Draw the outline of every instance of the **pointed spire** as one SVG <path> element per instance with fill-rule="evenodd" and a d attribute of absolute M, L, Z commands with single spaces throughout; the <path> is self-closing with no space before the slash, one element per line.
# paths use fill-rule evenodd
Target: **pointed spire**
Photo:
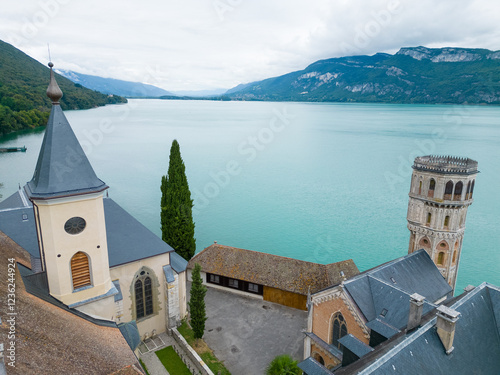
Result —
<path fill-rule="evenodd" d="M 109 187 L 97 177 L 86 155 L 63 112 L 59 102 L 63 94 L 56 81 L 52 69 L 53 65 L 50 61 L 50 83 L 47 89 L 47 95 L 51 100 L 53 104 L 46 128 L 33 178 L 26 184 L 26 191 L 30 199 L 48 199 L 66 196 L 100 192 L 105 190 Z"/>
<path fill-rule="evenodd" d="M 50 82 L 46 92 L 47 96 L 51 99 L 53 105 L 57 105 L 59 104 L 59 100 L 62 98 L 63 94 L 57 83 L 55 79 L 54 73 L 52 67 L 53 69 L 54 64 L 51 62 L 49 62 L 48 65 L 50 68 Z"/>

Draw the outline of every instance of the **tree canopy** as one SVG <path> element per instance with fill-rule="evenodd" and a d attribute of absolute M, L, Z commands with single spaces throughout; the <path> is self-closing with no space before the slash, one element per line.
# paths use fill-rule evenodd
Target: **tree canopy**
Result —
<path fill-rule="evenodd" d="M 0 40 L 0 136 L 14 131 L 45 126 L 48 119 L 51 103 L 45 94 L 49 81 L 49 68 L 43 65 L 9 44 Z M 61 101 L 61 108 L 66 109 L 86 109 L 116 103 L 123 103 L 127 100 L 119 96 L 110 96 L 86 88 L 74 83 L 62 76 L 56 73 L 56 79 L 64 95 Z"/>
<path fill-rule="evenodd" d="M 175 139 L 171 145 L 168 174 L 162 177 L 161 186 L 162 197 L 161 198 L 161 219 L 162 239 L 175 249 L 175 251 L 185 259 L 188 260 L 195 254 L 196 246 L 194 235 L 195 226 L 192 215 L 193 202 L 185 172 L 185 166 L 181 156 L 179 143 Z"/>
<path fill-rule="evenodd" d="M 202 338 L 204 333 L 206 317 L 206 308 L 204 299 L 207 291 L 206 287 L 202 283 L 202 279 L 200 275 L 201 267 L 197 262 L 192 271 L 192 282 L 190 294 L 190 299 L 189 303 L 191 320 L 191 326 L 194 332 L 194 337 L 198 339 Z"/>

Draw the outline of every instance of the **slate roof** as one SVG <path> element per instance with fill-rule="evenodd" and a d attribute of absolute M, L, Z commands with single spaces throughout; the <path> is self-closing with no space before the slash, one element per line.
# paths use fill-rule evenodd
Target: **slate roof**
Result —
<path fill-rule="evenodd" d="M 311 375 L 331 375 L 332 373 L 323 366 L 317 361 L 311 357 L 308 357 L 303 361 L 298 364 L 298 367 L 306 373 L 306 374 Z"/>
<path fill-rule="evenodd" d="M 367 327 L 381 335 L 386 338 L 390 338 L 400 332 L 399 330 L 393 327 L 382 320 L 382 319 L 377 318 L 367 323 Z"/>
<path fill-rule="evenodd" d="M 403 373 L 408 375 L 433 374 L 497 374 L 500 368 L 500 302 L 500 288 L 484 283 L 453 303 L 450 307 L 460 313 L 456 326 L 455 334 L 453 343 L 454 349 L 448 356 L 435 330 L 436 319 L 435 317 L 416 330 L 404 336 L 380 345 L 385 347 L 381 353 L 377 349 L 359 361 L 341 370 L 337 374 L 394 374 Z"/>
<path fill-rule="evenodd" d="M 74 375 L 101 374 L 107 374 L 135 366 L 140 366 L 133 352 L 117 327 L 99 325 L 83 318 L 75 312 L 66 310 L 29 293 L 27 289 L 28 283 L 32 289 L 40 289 L 39 280 L 26 280 L 21 275 L 21 269 L 26 270 L 23 265 L 16 267 L 16 360 L 16 369 L 9 370 L 9 374 L 70 374 Z M 0 290 L 7 291 L 8 276 L 7 259 L 14 258 L 22 264 L 29 265 L 29 255 L 4 234 L 0 233 Z M 6 338 L 9 328 L 3 316 L 0 328 L 0 336 Z M 7 306 L 7 293 L 1 292 L 0 297 L 1 306 Z"/>
<path fill-rule="evenodd" d="M 223 276 L 263 285 L 303 295 L 307 295 L 310 287 L 311 293 L 335 284 L 339 284 L 343 279 L 340 272 L 342 271 L 347 278 L 357 275 L 359 271 L 351 259 L 326 265 L 318 264 L 275 255 L 216 244 L 212 244 L 196 255 L 189 261 L 188 268 L 193 268 L 195 263 L 200 263 L 203 272 L 211 273 Z"/>
<path fill-rule="evenodd" d="M 109 262 L 110 268 L 123 264 L 174 251 L 171 246 L 167 244 L 138 221 L 110 198 L 103 198 L 104 206 Z M 14 208 L 4 207 L 0 212 L 0 229 L 35 258 L 40 258 L 33 209 L 30 201 L 29 207 Z M 180 270 L 185 270 L 186 261 L 176 254 L 172 257 L 176 268 Z M 20 194 L 16 193 L 1 203 L 9 202 L 14 204 L 17 202 L 15 196 Z M 23 220 L 23 214 L 27 215 L 27 220 Z"/>
<path fill-rule="evenodd" d="M 361 341 L 351 334 L 349 334 L 339 339 L 339 341 L 343 346 L 349 350 L 359 358 L 373 351 L 373 348 L 372 348 Z"/>
<path fill-rule="evenodd" d="M 32 198 L 45 199 L 77 194 L 82 194 L 103 191 L 109 187 L 97 177 L 90 163 L 72 129 L 60 106 L 57 104 L 52 107 L 33 177 L 26 185 L 26 193 Z"/>
<path fill-rule="evenodd" d="M 131 262 L 174 251 L 174 249 L 153 233 L 110 198 L 103 198 L 104 206 L 109 258 L 109 266 L 113 267 Z"/>
<path fill-rule="evenodd" d="M 177 272 L 178 273 L 185 271 L 187 269 L 188 263 L 184 258 L 175 252 L 171 252 L 170 255 L 170 264 L 173 270 Z"/>
<path fill-rule="evenodd" d="M 408 319 L 410 295 L 416 292 L 426 298 L 423 308 L 423 315 L 437 306 L 433 303 L 444 297 L 451 297 L 452 289 L 443 277 L 425 250 L 420 250 L 387 263 L 347 280 L 344 284 L 345 289 L 353 299 L 368 322 L 378 318 L 385 323 L 397 329 L 405 328 Z"/>

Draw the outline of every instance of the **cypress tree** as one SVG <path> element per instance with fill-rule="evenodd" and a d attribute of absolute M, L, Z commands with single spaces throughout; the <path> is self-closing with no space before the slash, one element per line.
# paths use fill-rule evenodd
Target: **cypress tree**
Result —
<path fill-rule="evenodd" d="M 200 275 L 201 267 L 197 262 L 192 271 L 192 281 L 190 293 L 190 299 L 189 303 L 191 319 L 191 326 L 194 332 L 194 339 L 200 339 L 203 337 L 205 326 L 205 322 L 207 319 L 206 314 L 205 303 L 204 299 L 207 289 L 202 283 L 202 279 Z"/>
<path fill-rule="evenodd" d="M 193 202 L 185 172 L 185 166 L 181 156 L 179 144 L 175 139 L 171 145 L 168 174 L 162 177 L 161 186 L 162 195 L 161 200 L 161 219 L 162 239 L 176 250 L 175 251 L 185 259 L 188 260 L 194 255 L 196 247 L 194 235 L 194 231 L 195 227 L 192 215 Z"/>

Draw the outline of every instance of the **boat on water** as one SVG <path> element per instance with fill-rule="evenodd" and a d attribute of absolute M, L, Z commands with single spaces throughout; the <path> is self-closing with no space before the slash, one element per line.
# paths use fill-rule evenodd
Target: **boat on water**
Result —
<path fill-rule="evenodd" d="M 0 152 L 26 152 L 27 148 L 24 146 L 20 147 L 7 147 L 1 148 L 0 146 Z"/>

